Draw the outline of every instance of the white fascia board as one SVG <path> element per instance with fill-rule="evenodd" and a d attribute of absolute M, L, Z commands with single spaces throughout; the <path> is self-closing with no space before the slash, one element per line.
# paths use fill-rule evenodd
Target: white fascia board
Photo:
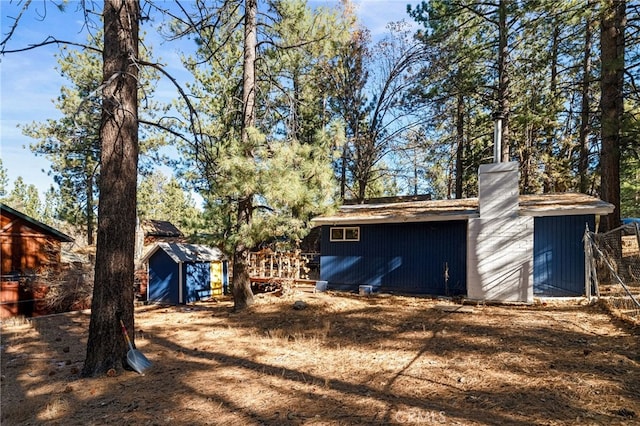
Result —
<path fill-rule="evenodd" d="M 520 208 L 520 216 L 542 217 L 559 216 L 587 215 L 591 214 L 600 215 L 607 215 L 613 212 L 614 210 L 613 206 L 609 207 L 588 207 L 584 208 L 574 207 L 567 209 L 530 209 Z"/>
<path fill-rule="evenodd" d="M 148 263 L 149 260 L 152 255 L 162 248 L 157 244 L 155 244 L 139 261 L 141 264 Z"/>
<path fill-rule="evenodd" d="M 370 216 L 342 218 L 331 217 L 311 219 L 317 225 L 329 225 L 333 226 L 350 225 L 378 224 L 405 223 L 434 222 L 458 220 L 466 220 L 479 217 L 479 213 L 460 213 L 458 214 L 426 216 L 399 218 L 395 217 L 380 217 Z"/>

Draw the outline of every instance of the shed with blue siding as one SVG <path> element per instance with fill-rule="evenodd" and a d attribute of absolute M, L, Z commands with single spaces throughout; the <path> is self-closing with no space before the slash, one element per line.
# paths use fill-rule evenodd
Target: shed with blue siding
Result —
<path fill-rule="evenodd" d="M 376 291 L 443 296 L 464 296 L 487 300 L 532 302 L 533 296 L 577 296 L 585 294 L 585 259 L 582 240 L 585 228 L 594 229 L 597 215 L 606 215 L 613 211 L 612 205 L 589 195 L 574 193 L 562 193 L 535 195 L 517 195 L 517 179 L 509 178 L 516 183 L 515 199 L 505 201 L 492 196 L 483 211 L 481 199 L 418 201 L 377 204 L 344 205 L 333 215 L 314 218 L 315 224 L 322 226 L 320 269 L 320 281 L 326 281 L 329 289 L 356 291 L 364 284 Z M 503 163 L 488 171 L 503 173 L 518 173 L 514 163 Z M 504 175 L 494 175 L 494 182 L 505 182 Z M 512 283 L 505 282 L 506 275 L 513 275 Z M 498 189 L 498 194 L 505 194 L 504 189 Z M 502 251 L 497 257 L 495 247 Z"/>
<path fill-rule="evenodd" d="M 148 301 L 153 303 L 180 304 L 190 303 L 209 298 L 213 295 L 225 293 L 228 283 L 228 262 L 223 253 L 218 249 L 200 245 L 162 242 L 156 244 L 142 260 L 148 264 Z"/>
<path fill-rule="evenodd" d="M 326 281 L 329 289 L 357 291 L 360 285 L 372 286 L 373 291 L 392 292 L 411 294 L 456 296 L 466 294 L 466 277 L 467 261 L 466 257 L 467 219 L 478 215 L 476 199 L 459 200 L 410 201 L 394 203 L 349 205 L 342 206 L 335 215 L 315 218 L 314 222 L 322 226 L 320 269 L 320 280 Z"/>
<path fill-rule="evenodd" d="M 357 290 L 359 285 L 371 285 L 374 291 L 399 292 L 411 294 L 460 295 L 466 293 L 466 260 L 465 256 L 466 222 L 462 221 L 438 222 L 390 223 L 385 226 L 374 224 L 362 224 L 358 226 L 360 235 L 359 241 L 331 241 L 330 232 L 331 226 L 323 225 L 322 232 L 320 268 L 322 280 L 328 281 L 330 288 L 345 290 Z"/>
<path fill-rule="evenodd" d="M 585 270 L 583 266 L 585 262 L 584 245 L 582 241 L 586 226 L 593 231 L 595 227 L 595 215 L 574 215 L 572 216 L 558 216 L 538 217 L 534 218 L 534 260 L 533 264 L 534 280 L 533 295 L 558 297 L 567 296 L 578 296 L 585 293 Z"/>

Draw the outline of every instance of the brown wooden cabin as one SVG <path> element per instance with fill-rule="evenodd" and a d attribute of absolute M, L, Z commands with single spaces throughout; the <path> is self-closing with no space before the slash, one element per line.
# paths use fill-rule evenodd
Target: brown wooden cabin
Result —
<path fill-rule="evenodd" d="M 25 288 L 25 281 L 30 281 L 45 272 L 56 272 L 60 270 L 62 243 L 74 241 L 71 237 L 35 219 L 4 204 L 0 203 L 1 220 L 0 225 L 1 261 L 1 283 L 2 287 L 1 312 L 1 317 L 8 317 L 23 314 L 29 315 L 33 307 L 27 307 L 34 298 L 30 288 Z"/>

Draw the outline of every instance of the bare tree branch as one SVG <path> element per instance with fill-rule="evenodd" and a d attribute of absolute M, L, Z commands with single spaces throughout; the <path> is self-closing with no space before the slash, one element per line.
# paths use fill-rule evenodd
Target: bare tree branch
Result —
<path fill-rule="evenodd" d="M 189 111 L 190 125 L 190 129 L 196 141 L 201 131 L 201 127 L 198 113 L 191 103 L 187 94 L 178 82 L 175 77 L 168 73 L 160 64 L 139 60 L 137 61 L 140 65 L 152 67 L 169 79 L 179 92 L 181 97 L 184 101 Z"/>
<path fill-rule="evenodd" d="M 13 23 L 4 39 L 0 43 L 0 54 L 4 54 L 6 46 L 8 42 L 14 34 L 19 22 L 23 15 L 29 7 L 32 0 L 27 0 L 20 11 L 19 15 L 15 18 Z"/>
<path fill-rule="evenodd" d="M 79 47 L 83 49 L 90 50 L 98 53 L 102 53 L 102 50 L 92 46 L 81 43 L 74 42 L 63 40 L 59 40 L 51 36 L 49 36 L 43 41 L 39 43 L 29 45 L 25 47 L 17 49 L 5 50 L 0 51 L 0 54 L 5 54 L 22 52 L 31 50 L 45 46 L 54 44 L 59 45 L 66 45 Z"/>

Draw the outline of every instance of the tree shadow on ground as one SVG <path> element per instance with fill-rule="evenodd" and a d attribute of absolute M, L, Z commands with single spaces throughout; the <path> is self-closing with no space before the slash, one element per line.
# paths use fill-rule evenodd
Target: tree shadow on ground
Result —
<path fill-rule="evenodd" d="M 178 307 L 147 306 L 136 309 L 136 337 L 139 349 L 155 363 L 151 372 L 143 377 L 127 371 L 115 377 L 80 379 L 77 371 L 84 357 L 88 314 L 68 314 L 49 319 L 35 319 L 27 326 L 3 329 L 2 386 L 2 424 L 115 424 L 386 424 L 417 423 L 507 424 L 522 425 L 536 423 L 573 424 L 577 421 L 607 423 L 640 416 L 640 375 L 637 330 L 626 328 L 596 308 L 580 306 L 534 307 L 475 307 L 473 313 L 458 313 L 439 309 L 439 300 L 402 297 L 386 298 L 323 294 L 305 298 L 307 309 L 295 310 L 291 298 L 263 300 L 245 312 L 233 313 L 229 300 Z"/>

